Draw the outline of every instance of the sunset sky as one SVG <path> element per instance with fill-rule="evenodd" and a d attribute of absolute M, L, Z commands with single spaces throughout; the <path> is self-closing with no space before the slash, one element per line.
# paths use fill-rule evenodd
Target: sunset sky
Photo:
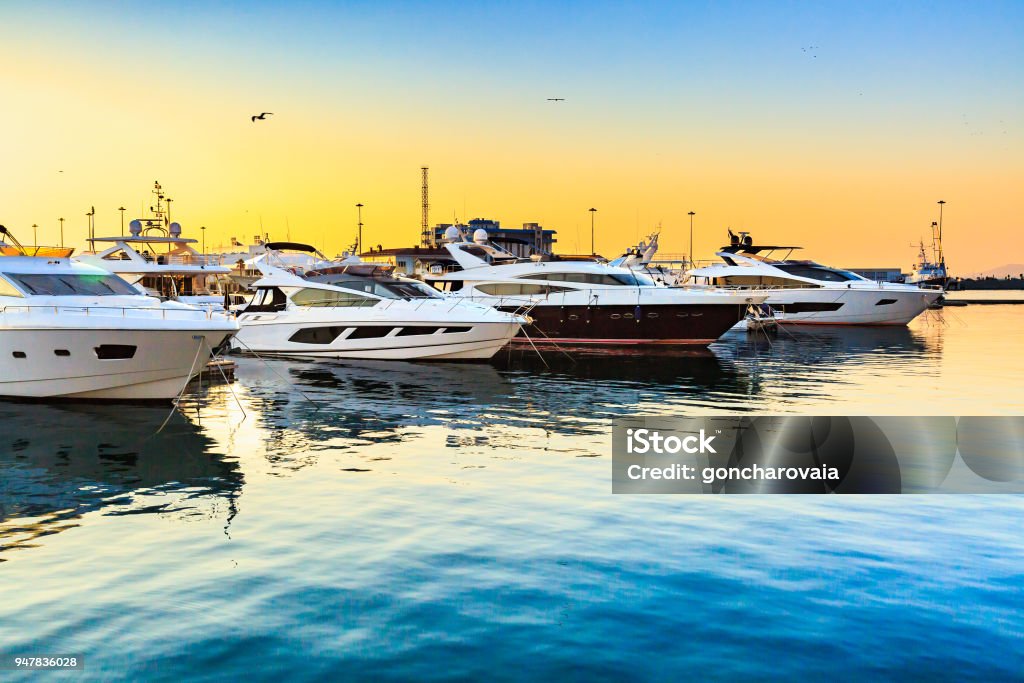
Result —
<path fill-rule="evenodd" d="M 89 206 L 96 206 L 98 232 L 117 234 L 121 204 L 131 219 L 149 204 L 153 180 L 161 181 L 187 234 L 196 237 L 205 224 L 209 249 L 235 236 L 247 242 L 263 228 L 274 238 L 312 241 L 333 254 L 354 240 L 357 203 L 363 203 L 366 245 L 410 246 L 419 240 L 421 165 L 431 167 L 431 224 L 486 216 L 513 227 L 532 220 L 558 230 L 560 252 L 589 252 L 590 206 L 597 207 L 597 251 L 614 256 L 661 223 L 663 253 L 687 251 L 689 210 L 695 211 L 695 256 L 710 259 L 728 227 L 751 230 L 759 241 L 803 244 L 809 257 L 837 266 L 910 266 L 943 198 L 947 257 L 954 275 L 1024 260 L 1024 2 L 742 3 L 481 3 L 45 2 L 0 2 L 0 222 L 30 243 L 33 222 L 39 224 L 39 242 L 56 243 L 62 215 L 68 244 L 82 245 Z M 264 110 L 275 114 L 254 124 L 249 116 Z"/>

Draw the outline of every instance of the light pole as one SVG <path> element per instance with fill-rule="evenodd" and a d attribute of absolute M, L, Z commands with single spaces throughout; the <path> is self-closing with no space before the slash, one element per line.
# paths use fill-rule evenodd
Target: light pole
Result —
<path fill-rule="evenodd" d="M 938 202 L 940 210 L 940 214 L 938 228 L 938 244 L 933 246 L 933 248 L 937 247 L 938 254 L 932 256 L 940 263 L 944 263 L 944 258 L 942 254 L 942 248 L 941 244 L 942 234 L 942 221 L 943 207 L 946 202 L 943 200 L 939 200 Z"/>
<path fill-rule="evenodd" d="M 202 252 L 205 257 L 206 252 L 205 243 L 205 234 L 206 226 L 201 226 L 200 231 L 201 229 L 202 239 Z"/>
<path fill-rule="evenodd" d="M 693 219 L 695 212 L 691 210 L 688 214 L 690 221 L 690 240 L 688 257 L 690 261 L 691 267 L 694 265 L 693 256 Z"/>
<path fill-rule="evenodd" d="M 34 245 L 36 245 L 38 252 L 38 247 L 37 228 L 37 224 L 32 224 L 33 232 L 33 241 Z"/>
<path fill-rule="evenodd" d="M 121 215 L 121 236 L 124 236 L 124 215 L 125 207 L 121 206 L 118 210 L 120 211 Z"/>
<path fill-rule="evenodd" d="M 357 255 L 362 252 L 362 233 L 363 223 L 361 217 L 361 210 L 364 204 L 358 203 L 356 204 L 358 219 L 358 228 Z"/>
<path fill-rule="evenodd" d="M 64 246 L 64 232 L 63 228 L 64 222 L 64 218 L 60 216 L 59 220 L 60 228 L 60 245 L 62 249 Z"/>
<path fill-rule="evenodd" d="M 594 237 L 594 222 L 595 216 L 597 209 L 592 207 L 589 211 L 591 215 L 591 254 L 592 256 L 596 255 Z"/>
<path fill-rule="evenodd" d="M 88 233 L 90 239 L 95 238 L 94 229 L 94 216 L 95 210 L 92 206 L 90 212 L 86 212 Z"/>

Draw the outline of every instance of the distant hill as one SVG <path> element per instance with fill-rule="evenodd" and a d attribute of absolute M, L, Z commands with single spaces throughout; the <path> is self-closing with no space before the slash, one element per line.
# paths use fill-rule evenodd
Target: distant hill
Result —
<path fill-rule="evenodd" d="M 1012 278 L 1018 278 L 1024 271 L 1024 263 L 1016 263 L 1001 266 L 980 272 L 972 273 L 966 276 L 971 278 L 988 277 L 1002 278 L 1009 276 Z"/>

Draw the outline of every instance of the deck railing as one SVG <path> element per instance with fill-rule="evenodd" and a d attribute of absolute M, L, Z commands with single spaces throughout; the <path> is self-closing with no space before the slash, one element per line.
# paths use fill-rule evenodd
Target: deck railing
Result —
<path fill-rule="evenodd" d="M 133 317 L 189 320 L 201 319 L 212 320 L 218 318 L 227 318 L 231 315 L 226 312 L 203 308 L 180 309 L 157 307 L 97 306 L 53 305 L 31 305 L 16 304 L 0 306 L 0 315 L 18 314 L 73 315 L 91 316 L 100 315 L 126 318 Z M 132 315 L 137 313 L 142 313 L 145 315 Z"/>

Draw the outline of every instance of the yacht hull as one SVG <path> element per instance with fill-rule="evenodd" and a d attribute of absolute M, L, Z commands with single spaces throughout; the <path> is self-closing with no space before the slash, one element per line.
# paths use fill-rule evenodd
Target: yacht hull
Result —
<path fill-rule="evenodd" d="M 771 290 L 766 303 L 777 311 L 778 322 L 784 324 L 867 325 L 905 325 L 919 315 L 941 296 L 942 292 L 938 290 L 904 289 L 797 289 Z"/>
<path fill-rule="evenodd" d="M 706 345 L 712 343 L 745 317 L 747 304 L 730 303 L 714 304 L 646 304 L 639 305 L 537 305 L 528 312 L 533 321 L 514 341 L 522 343 L 618 346 L 616 345 Z M 516 310 L 512 307 L 499 307 L 499 310 Z"/>
<path fill-rule="evenodd" d="M 416 327 L 428 327 L 422 322 L 413 325 L 400 323 L 348 322 L 331 324 L 290 321 L 286 322 L 246 323 L 244 318 L 240 334 L 232 341 L 233 347 L 243 352 L 292 357 L 342 359 L 411 360 L 488 360 L 511 341 L 520 328 L 519 322 L 431 323 L 432 334 L 402 334 Z M 367 338 L 350 338 L 352 332 L 343 332 L 329 343 L 300 343 L 292 340 L 298 332 L 318 327 L 325 329 L 340 328 L 364 331 L 380 335 Z"/>
<path fill-rule="evenodd" d="M 189 329 L 20 329 L 0 328 L 0 396 L 20 398 L 55 398 L 121 400 L 168 400 L 176 397 L 190 378 L 202 370 L 214 349 L 232 334 L 231 330 Z M 100 355 L 128 356 L 128 347 L 134 347 L 131 357 L 101 358 Z"/>

